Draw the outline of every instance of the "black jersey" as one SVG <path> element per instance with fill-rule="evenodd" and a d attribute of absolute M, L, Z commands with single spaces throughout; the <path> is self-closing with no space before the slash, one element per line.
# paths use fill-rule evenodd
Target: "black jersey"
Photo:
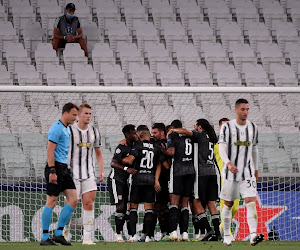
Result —
<path fill-rule="evenodd" d="M 135 145 L 133 149 L 132 147 L 131 153 L 135 158 L 134 163 L 134 167 L 137 171 L 138 172 L 134 175 L 132 177 L 133 182 L 131 183 L 134 185 L 154 185 L 155 181 L 155 173 L 157 164 L 163 160 L 163 156 L 159 147 L 153 143 L 145 140 L 136 144 Z"/>
<path fill-rule="evenodd" d="M 217 175 L 216 174 L 216 162 L 214 154 L 214 143 L 209 141 L 209 137 L 207 133 L 203 132 L 193 131 L 193 140 L 196 144 L 195 149 L 195 167 L 197 167 L 198 175 L 199 176 Z"/>
<path fill-rule="evenodd" d="M 168 142 L 168 148 L 173 147 L 175 148 L 174 160 L 173 161 L 172 168 L 172 172 L 173 176 L 177 176 L 190 174 L 194 174 L 195 172 L 193 160 L 193 149 L 192 138 L 184 134 L 173 133 L 169 135 Z"/>
<path fill-rule="evenodd" d="M 132 147 L 125 145 L 119 144 L 116 149 L 114 154 L 113 159 L 115 159 L 120 163 L 122 159 L 123 158 L 129 156 L 129 155 L 131 151 Z M 109 175 L 110 178 L 115 180 L 124 184 L 128 182 L 127 181 L 129 177 L 129 173 L 125 172 L 127 171 L 112 168 L 112 169 Z M 123 166 L 132 167 L 132 165 L 131 165 L 125 165 Z"/>
<path fill-rule="evenodd" d="M 159 179 L 160 183 L 165 181 L 165 182 L 169 181 L 170 177 L 170 169 L 167 169 L 162 165 L 160 177 Z M 154 144 L 158 145 L 160 148 L 163 144 L 166 149 L 167 147 L 167 140 L 165 139 L 160 139 L 162 140 L 154 141 Z M 169 157 L 165 155 L 162 153 L 163 157 L 162 158 L 161 164 L 166 161 L 171 164 L 172 160 L 172 157 Z"/>

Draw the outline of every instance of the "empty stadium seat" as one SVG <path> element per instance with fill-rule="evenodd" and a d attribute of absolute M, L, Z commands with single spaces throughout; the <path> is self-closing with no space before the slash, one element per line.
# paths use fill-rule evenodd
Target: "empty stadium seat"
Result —
<path fill-rule="evenodd" d="M 203 53 L 203 55 L 205 59 L 207 65 L 207 69 L 210 71 L 212 70 L 214 63 L 219 62 L 225 63 L 229 63 L 229 59 L 225 51 L 222 47 L 221 44 L 217 43 L 203 42 L 200 45 L 200 53 Z"/>
<path fill-rule="evenodd" d="M 188 74 L 187 76 L 188 80 L 189 78 L 190 86 L 196 87 L 197 86 L 211 86 L 213 85 L 213 81 L 211 75 L 211 73 L 207 70 L 205 66 L 201 64 L 199 65 L 198 65 L 194 63 L 187 63 L 185 67 L 185 71 L 184 72 Z"/>
<path fill-rule="evenodd" d="M 109 0 L 104 0 L 106 1 L 94 1 L 93 5 L 97 14 L 98 23 L 98 27 L 101 29 L 104 29 L 108 20 L 111 20 L 120 21 L 121 17 L 118 9 L 114 4 L 114 2 Z"/>
<path fill-rule="evenodd" d="M 92 65 L 74 65 L 73 70 L 73 72 L 75 75 L 76 86 L 83 86 L 81 85 L 88 86 L 95 86 L 99 85 L 99 80 L 97 72 L 93 71 Z"/>
<path fill-rule="evenodd" d="M 189 21 L 188 26 L 188 35 L 191 35 L 194 44 L 197 49 L 200 50 L 200 42 L 203 41 L 216 42 L 216 37 L 215 37 L 213 29 L 210 27 L 208 22 L 201 21 L 192 19 L 192 20 Z"/>
<path fill-rule="evenodd" d="M 231 47 L 230 52 L 232 52 L 232 55 L 234 62 L 236 70 L 241 71 L 244 67 L 242 66 L 246 63 L 251 63 L 255 64 L 257 61 L 257 59 L 254 52 L 248 44 L 236 44 L 236 45 Z"/>
<path fill-rule="evenodd" d="M 135 63 L 133 63 L 129 66 L 128 71 L 129 79 L 133 80 L 132 81 L 133 86 L 152 86 L 156 85 L 156 81 L 154 77 L 154 73 L 150 71 L 149 67 L 147 65 L 143 65 Z"/>
<path fill-rule="evenodd" d="M 144 59 L 142 56 L 140 51 L 138 50 L 136 45 L 132 43 L 119 42 L 117 47 L 116 50 L 116 56 L 119 57 L 122 65 L 122 68 L 123 72 L 127 72 L 128 68 L 128 66 L 129 68 L 131 63 L 138 63 L 142 65 L 144 63 Z"/>
<path fill-rule="evenodd" d="M 259 20 L 259 15 L 257 11 L 257 9 L 251 0 L 231 0 L 231 6 L 232 12 L 236 14 L 237 22 L 242 30 L 243 28 L 244 30 L 244 24 L 249 22 L 250 21 L 254 21 L 258 22 Z"/>
<path fill-rule="evenodd" d="M 140 1 L 134 1 L 131 3 L 137 3 L 137 4 L 130 6 L 131 5 L 122 6 L 120 10 L 122 15 L 124 14 L 124 15 L 126 22 L 126 26 L 130 29 L 134 28 L 133 27 L 133 22 L 144 22 L 148 20 L 148 15 L 146 12 L 145 8 L 141 5 Z M 121 6 L 123 2 L 124 1 L 122 1 Z"/>
<path fill-rule="evenodd" d="M 13 81 L 10 75 L 10 73 L 9 73 L 4 65 L 0 65 L 0 84 L 3 85 L 9 85 L 7 84 L 12 85 L 13 83 Z"/>
<path fill-rule="evenodd" d="M 7 16 L 8 18 L 7 12 L 5 12 L 5 8 L 1 3 L 0 6 L 0 21 L 7 21 Z"/>
<path fill-rule="evenodd" d="M 173 8 L 170 6 L 168 1 L 166 0 L 149 0 L 148 12 L 152 15 L 155 28 L 159 29 L 161 24 L 161 21 L 164 20 L 175 21 L 176 16 L 174 12 L 173 13 Z"/>
<path fill-rule="evenodd" d="M 25 64 L 29 65 L 31 63 L 31 59 L 28 56 L 28 52 L 24 49 L 23 44 L 19 43 L 9 43 L 4 49 L 4 50 L 6 54 L 6 58 L 9 72 L 13 72 L 16 64 Z"/>
<path fill-rule="evenodd" d="M 259 3 L 259 12 L 263 14 L 265 21 L 266 26 L 269 28 L 271 28 L 273 21 L 278 20 L 282 20 L 282 21 L 286 20 L 286 15 L 285 15 L 283 7 L 280 5 L 279 1 L 260 0 Z"/>
<path fill-rule="evenodd" d="M 247 86 L 252 87 L 256 87 L 256 86 L 260 87 L 265 87 L 269 85 L 269 81 L 267 73 L 264 70 L 262 66 L 263 65 L 248 63 L 244 63 L 242 68 L 241 71 L 243 76 L 243 74 L 245 75 L 245 79 Z"/>
<path fill-rule="evenodd" d="M 37 70 L 38 72 L 42 72 L 46 70 L 49 65 L 58 65 L 59 63 L 59 59 L 56 54 L 56 51 L 53 49 L 52 44 L 48 43 L 40 43 L 37 45 L 37 49 L 35 51 L 35 58 Z"/>
<path fill-rule="evenodd" d="M 242 44 L 244 41 L 244 39 L 242 35 L 242 32 L 238 24 L 234 22 L 223 22 L 219 24 L 218 23 L 217 29 L 219 30 L 223 48 L 225 48 L 225 50 L 228 50 L 232 48 L 236 45 Z"/>
<path fill-rule="evenodd" d="M 261 60 L 265 71 L 268 72 L 269 72 L 269 70 L 270 64 L 275 63 L 284 65 L 285 61 L 283 57 L 283 54 L 277 45 L 273 43 L 260 43 L 262 44 L 258 44 L 257 50 L 260 54 Z"/>
<path fill-rule="evenodd" d="M 159 42 L 158 32 L 154 27 L 154 26 L 152 22 L 134 21 L 133 22 L 133 32 L 136 32 L 132 35 L 136 35 L 138 48 L 139 50 L 143 51 L 146 43 L 156 41 L 154 42 Z"/>
<path fill-rule="evenodd" d="M 9 43 L 11 43 L 18 42 L 18 38 L 19 38 L 17 34 L 15 29 L 13 27 L 12 23 L 7 21 L 4 21 L 0 20 L 0 50 L 3 51 L 4 47 Z"/>
<path fill-rule="evenodd" d="M 203 15 L 201 11 L 200 6 L 198 6 L 196 1 L 192 0 L 189 0 L 185 1 L 177 1 L 176 8 L 177 15 L 180 15 L 181 22 L 183 27 L 186 29 L 188 26 L 190 21 L 193 20 L 203 20 Z"/>
<path fill-rule="evenodd" d="M 218 86 L 222 87 L 227 86 L 237 86 L 237 87 L 241 86 L 241 80 L 238 73 L 234 68 L 233 65 L 228 65 L 220 63 L 216 63 L 214 66 L 214 72 L 216 73 L 216 77 L 218 82 Z"/>
<path fill-rule="evenodd" d="M 13 19 L 14 28 L 17 29 L 23 28 L 24 24 L 28 21 L 34 22 L 36 17 L 32 6 L 30 4 L 28 0 L 11 0 L 10 3 Z"/>
<path fill-rule="evenodd" d="M 98 28 L 96 23 L 92 22 L 88 23 L 85 22 L 82 26 L 83 34 L 84 38 L 85 36 L 86 38 L 88 53 L 90 54 L 94 48 L 95 44 L 100 42 L 103 41 L 103 37 L 102 37 L 100 32 Z"/>
<path fill-rule="evenodd" d="M 44 73 L 46 74 L 47 84 L 52 86 L 53 85 L 57 86 L 58 85 L 63 85 L 63 86 L 67 85 L 71 85 L 71 80 L 67 71 L 65 71 L 64 67 L 61 65 L 48 65 L 48 66 L 44 68 Z"/>
<path fill-rule="evenodd" d="M 196 48 L 190 43 L 187 44 L 183 43 L 178 43 L 173 45 L 173 57 L 175 57 L 176 58 L 178 62 L 179 70 L 184 71 L 185 67 L 185 66 L 188 62 L 200 64 L 200 59 L 199 54 Z"/>
<path fill-rule="evenodd" d="M 40 85 L 42 84 L 42 80 L 40 76 L 39 72 L 36 71 L 33 65 L 29 65 L 17 64 L 15 65 L 15 69 L 14 71 L 17 75 L 19 85 Z"/>
<path fill-rule="evenodd" d="M 296 78 L 295 72 L 292 69 L 289 65 L 273 64 L 271 64 L 270 67 L 270 73 L 274 74 L 275 85 L 278 86 L 298 86 L 298 81 Z"/>
<path fill-rule="evenodd" d="M 299 44 L 291 43 L 287 43 L 284 51 L 287 57 L 290 59 L 292 68 L 293 69 L 295 73 L 300 74 L 300 70 L 299 72 L 298 67 L 300 64 L 300 46 Z"/>
<path fill-rule="evenodd" d="M 103 63 L 100 68 L 100 79 L 103 80 L 104 84 L 104 85 L 109 86 L 127 85 L 127 80 L 124 73 L 121 69 L 120 65 Z"/>
<path fill-rule="evenodd" d="M 87 62 L 88 58 L 84 56 L 84 51 L 83 51 L 78 43 L 67 43 L 64 50 L 63 54 L 65 66 L 66 71 L 71 72 L 74 65 L 75 64 L 81 64 L 79 65 L 87 64 Z"/>
<path fill-rule="evenodd" d="M 28 22 L 24 25 L 23 32 L 24 41 L 25 49 L 30 53 L 34 53 L 35 49 L 36 50 L 38 43 L 42 42 L 43 38 L 43 31 L 41 27 L 39 22 Z"/>
<path fill-rule="evenodd" d="M 106 22 L 106 26 L 105 26 L 107 35 L 109 40 L 110 46 L 112 49 L 116 49 L 117 45 L 117 42 L 121 42 L 125 41 L 126 42 L 130 42 L 132 38 L 131 37 L 128 28 L 126 27 L 124 22 L 117 22 L 113 20 L 110 20 Z"/>
<path fill-rule="evenodd" d="M 92 57 L 94 70 L 97 72 L 99 72 L 100 71 L 101 63 L 111 63 L 111 64 L 115 63 L 115 58 L 113 50 L 110 48 L 108 43 L 96 43 L 92 52 Z"/>
<path fill-rule="evenodd" d="M 145 46 L 144 50 L 144 54 L 145 58 L 149 61 L 150 69 L 153 72 L 155 72 L 157 68 L 157 63 L 161 62 L 168 63 L 170 66 L 172 63 L 172 59 L 169 54 L 169 53 L 165 48 L 162 43 L 156 42 L 154 43 L 147 43 Z"/>
<path fill-rule="evenodd" d="M 164 63 L 158 63 L 157 70 L 156 69 L 157 74 L 157 78 L 161 80 L 162 87 L 163 86 L 184 86 L 184 81 L 182 73 L 178 70 L 177 66 Z"/>

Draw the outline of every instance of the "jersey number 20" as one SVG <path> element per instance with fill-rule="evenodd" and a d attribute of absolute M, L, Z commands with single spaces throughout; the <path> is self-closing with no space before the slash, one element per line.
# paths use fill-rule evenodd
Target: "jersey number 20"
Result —
<path fill-rule="evenodd" d="M 143 168 L 152 169 L 153 167 L 153 161 L 154 153 L 152 151 L 144 150 L 142 152 L 144 156 L 141 160 L 140 167 Z"/>

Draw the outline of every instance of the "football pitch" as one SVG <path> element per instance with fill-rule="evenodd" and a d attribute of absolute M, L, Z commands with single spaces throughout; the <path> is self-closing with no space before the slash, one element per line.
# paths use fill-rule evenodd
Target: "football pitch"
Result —
<path fill-rule="evenodd" d="M 116 243 L 100 242 L 93 246 L 84 246 L 80 243 L 71 243 L 74 245 L 69 249 L 76 250 L 81 250 L 86 249 L 90 250 L 97 249 L 97 250 L 102 249 L 107 249 L 128 250 L 132 249 L 137 250 L 156 250 L 160 249 L 165 250 L 180 250 L 184 249 L 195 250 L 206 250 L 216 249 L 220 250 L 227 249 L 232 249 L 232 248 L 245 250 L 248 249 L 252 249 L 273 250 L 300 249 L 300 241 L 265 241 L 253 247 L 247 242 L 233 242 L 233 246 L 231 247 L 224 246 L 222 242 L 162 242 L 140 243 Z M 43 249 L 66 249 L 66 246 L 40 246 L 38 242 L 28 243 L 0 243 L 0 249 L 20 249 L 24 250 Z"/>

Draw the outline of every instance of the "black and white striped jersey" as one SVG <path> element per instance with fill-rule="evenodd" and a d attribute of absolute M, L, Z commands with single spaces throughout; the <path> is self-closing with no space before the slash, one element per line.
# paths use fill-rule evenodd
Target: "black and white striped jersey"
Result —
<path fill-rule="evenodd" d="M 95 174 L 96 158 L 94 154 L 94 148 L 99 148 L 101 145 L 101 137 L 99 131 L 89 124 L 87 130 L 82 130 L 78 127 L 77 123 L 72 124 L 70 127 L 70 144 L 68 156 L 68 165 L 72 170 L 74 179 L 82 180 L 92 178 L 96 179 Z"/>
<path fill-rule="evenodd" d="M 222 175 L 224 179 L 240 181 L 254 176 L 254 170 L 252 154 L 253 152 L 253 146 L 256 146 L 258 142 L 258 130 L 257 125 L 247 120 L 245 125 L 241 125 L 237 124 L 236 119 L 234 119 L 222 125 L 220 132 L 219 140 L 220 148 L 222 144 L 226 144 L 227 148 L 227 154 L 229 161 L 233 163 L 238 169 L 238 173 L 233 173 L 228 169 L 226 159 L 222 158 L 223 164 Z"/>

